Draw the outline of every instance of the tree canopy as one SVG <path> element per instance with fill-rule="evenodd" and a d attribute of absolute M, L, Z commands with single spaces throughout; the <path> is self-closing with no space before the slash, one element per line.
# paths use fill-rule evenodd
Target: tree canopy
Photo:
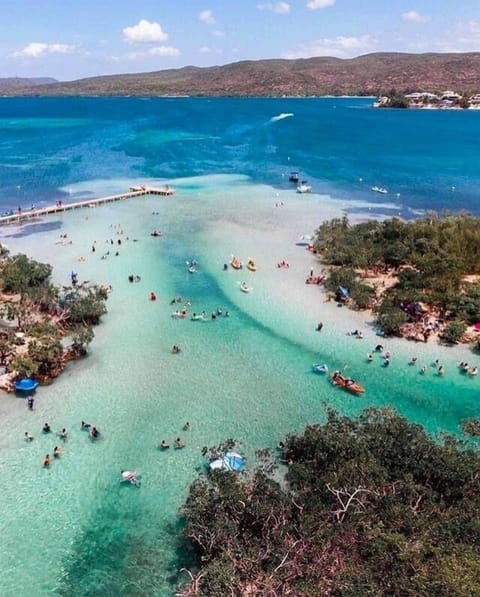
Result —
<path fill-rule="evenodd" d="M 462 327 L 480 321 L 480 284 L 475 280 L 475 276 L 480 276 L 480 232 L 479 219 L 469 215 L 446 215 L 439 217 L 433 213 L 424 218 L 407 222 L 394 218 L 383 221 L 372 221 L 351 225 L 347 218 L 330 220 L 321 224 L 315 234 L 314 247 L 325 262 L 333 267 L 326 281 L 326 287 L 333 291 L 341 285 L 349 289 L 352 302 L 361 309 L 372 305 L 368 298 L 369 287 L 360 276 L 362 271 L 384 272 L 393 271 L 397 281 L 392 287 L 385 289 L 375 306 L 380 324 L 386 333 L 397 333 L 406 320 L 404 306 L 421 301 L 438 310 L 441 317 L 457 321 L 445 339 L 450 341 Z"/>
<path fill-rule="evenodd" d="M 325 425 L 309 425 L 303 434 L 287 436 L 283 456 L 286 467 L 283 478 L 275 480 L 262 467 L 243 475 L 221 471 L 194 482 L 182 511 L 186 521 L 186 535 L 196 549 L 197 559 L 189 585 L 183 587 L 180 594 L 216 597 L 227 595 L 342 595 L 447 595 L 460 596 L 478 594 L 480 583 L 480 455 L 476 450 L 447 435 L 437 442 L 421 428 L 390 410 L 369 409 L 353 420 L 330 411 Z"/>

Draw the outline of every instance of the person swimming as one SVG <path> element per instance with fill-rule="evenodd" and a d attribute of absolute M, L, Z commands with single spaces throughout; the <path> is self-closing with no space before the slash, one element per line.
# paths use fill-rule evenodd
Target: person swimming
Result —
<path fill-rule="evenodd" d="M 62 453 L 62 449 L 55 445 L 53 453 L 54 458 L 58 458 Z"/>
<path fill-rule="evenodd" d="M 91 425 L 92 424 L 87 423 L 82 420 L 81 423 L 81 430 L 86 430 L 90 429 Z"/>
<path fill-rule="evenodd" d="M 166 449 L 170 447 L 170 445 L 166 440 L 162 439 L 160 443 L 160 447 L 163 449 Z"/>
<path fill-rule="evenodd" d="M 89 435 L 92 440 L 95 440 L 99 438 L 100 434 L 99 430 L 94 426 L 93 426 L 90 428 Z"/>
<path fill-rule="evenodd" d="M 190 425 L 189 421 L 186 421 L 184 425 L 183 426 L 183 430 L 186 431 L 190 429 Z"/>
<path fill-rule="evenodd" d="M 182 441 L 180 437 L 177 437 L 175 441 L 175 448 L 180 449 L 185 447 L 185 445 L 183 441 Z"/>
<path fill-rule="evenodd" d="M 46 455 L 43 462 L 43 466 L 44 468 L 48 468 L 51 464 L 51 458 L 49 454 L 46 454 Z"/>
<path fill-rule="evenodd" d="M 30 433 L 26 431 L 24 435 L 24 439 L 29 442 L 33 441 L 34 438 L 33 437 Z"/>
<path fill-rule="evenodd" d="M 156 294 L 152 291 L 150 294 L 150 300 L 152 301 L 156 301 Z"/>
<path fill-rule="evenodd" d="M 62 440 L 66 440 L 68 436 L 68 434 L 66 428 L 63 428 L 59 434 L 59 436 Z"/>
<path fill-rule="evenodd" d="M 45 433 L 50 433 L 51 431 L 50 425 L 47 423 L 45 423 L 42 429 L 42 432 Z"/>

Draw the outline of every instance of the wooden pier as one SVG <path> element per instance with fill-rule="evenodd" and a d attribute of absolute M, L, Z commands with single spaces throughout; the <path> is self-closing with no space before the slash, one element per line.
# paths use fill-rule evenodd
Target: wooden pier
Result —
<path fill-rule="evenodd" d="M 174 194 L 175 190 L 167 186 L 159 188 L 155 187 L 142 186 L 131 186 L 129 191 L 125 193 L 71 203 L 63 203 L 63 201 L 59 201 L 54 205 L 42 208 L 18 211 L 13 214 L 0 217 L 0 225 L 9 224 L 18 224 L 34 218 L 46 215 L 61 213 L 75 209 L 86 208 L 93 208 L 106 203 L 150 195 L 170 196 Z"/>

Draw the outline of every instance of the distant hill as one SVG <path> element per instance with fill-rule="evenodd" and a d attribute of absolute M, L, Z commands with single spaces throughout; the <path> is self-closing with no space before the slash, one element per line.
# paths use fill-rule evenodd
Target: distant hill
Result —
<path fill-rule="evenodd" d="M 292 60 L 270 60 L 244 61 L 221 66 L 202 68 L 192 66 L 155 72 L 94 77 L 70 82 L 59 82 L 38 86 L 21 87 L 8 91 L 12 95 L 77 95 L 154 96 L 177 95 L 206 96 L 285 96 L 340 95 L 376 95 L 393 90 L 408 92 L 416 90 L 441 91 L 452 89 L 460 93 L 480 92 L 480 53 L 448 54 L 438 54 L 374 53 L 351 59 L 343 59 L 328 57 Z"/>
<path fill-rule="evenodd" d="M 29 78 L 25 78 L 14 77 L 10 78 L 0 78 L 0 92 L 3 92 L 5 90 L 16 90 L 24 88 L 28 88 L 30 89 L 37 86 L 50 84 L 59 82 L 56 79 L 47 77 Z"/>

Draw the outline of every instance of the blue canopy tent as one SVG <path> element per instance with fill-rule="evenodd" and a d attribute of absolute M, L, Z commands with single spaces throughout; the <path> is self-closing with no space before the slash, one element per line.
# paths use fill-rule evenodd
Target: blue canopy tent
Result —
<path fill-rule="evenodd" d="M 228 451 L 230 452 L 226 452 L 223 459 L 226 470 L 236 471 L 238 472 L 244 470 L 245 462 L 244 458 L 237 453 L 232 451 Z"/>
<path fill-rule="evenodd" d="M 38 387 L 39 383 L 35 380 L 31 378 L 23 378 L 16 382 L 15 381 L 14 387 L 15 391 L 29 393 L 27 392 L 32 392 Z"/>
<path fill-rule="evenodd" d="M 245 460 L 242 456 L 235 452 L 231 451 L 226 451 L 223 455 L 219 455 L 210 460 L 209 467 L 210 471 L 220 470 L 227 471 L 234 471 L 239 472 L 243 470 L 245 466 Z"/>
<path fill-rule="evenodd" d="M 341 294 L 344 298 L 348 298 L 349 296 L 349 290 L 346 288 L 342 286 L 339 286 L 338 289 Z"/>

